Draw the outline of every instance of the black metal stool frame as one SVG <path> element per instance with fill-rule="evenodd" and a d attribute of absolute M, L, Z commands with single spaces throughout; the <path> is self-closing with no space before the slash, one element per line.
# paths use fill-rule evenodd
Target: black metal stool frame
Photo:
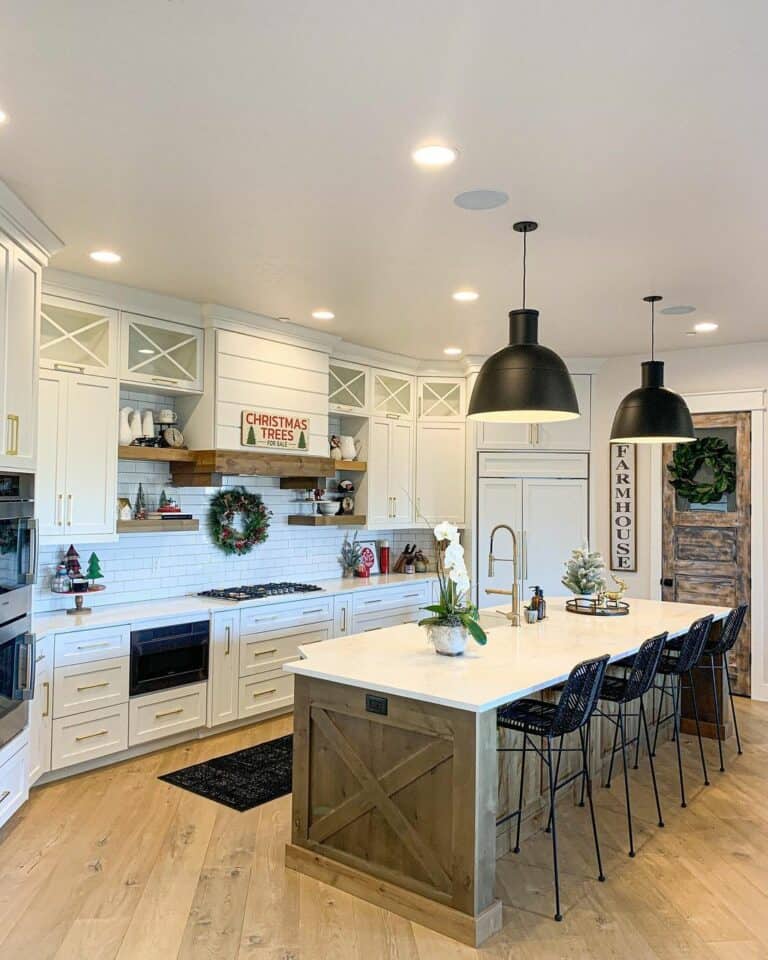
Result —
<path fill-rule="evenodd" d="M 725 772 L 721 731 L 721 717 L 720 704 L 717 687 L 717 670 L 721 669 L 723 676 L 723 688 L 727 688 L 734 725 L 738 756 L 743 753 L 741 744 L 727 659 L 727 655 L 736 643 L 749 606 L 745 604 L 731 610 L 725 619 L 719 639 L 712 644 L 705 646 L 701 662 L 697 666 L 699 670 L 710 670 L 715 711 L 720 768 L 720 772 Z M 715 659 L 718 655 L 722 659 L 718 668 Z M 704 659 L 708 659 L 708 665 L 704 663 Z"/>
<path fill-rule="evenodd" d="M 557 838 L 556 803 L 557 792 L 579 778 L 588 798 L 599 880 L 605 881 L 600 850 L 597 823 L 594 810 L 591 776 L 589 770 L 589 721 L 595 708 L 609 658 L 605 656 L 579 663 L 573 669 L 564 687 L 559 703 L 551 710 L 555 714 L 549 732 L 536 732 L 528 729 L 524 719 L 504 722 L 503 710 L 538 702 L 524 699 L 499 710 L 498 726 L 523 733 L 523 747 L 498 747 L 497 752 L 522 754 L 518 803 L 518 808 L 497 820 L 497 826 L 516 818 L 516 838 L 514 852 L 519 854 L 526 757 L 530 748 L 547 767 L 550 803 L 547 830 L 551 828 L 554 878 L 555 884 L 555 921 L 562 921 Z M 573 723 L 566 715 L 575 685 L 574 679 L 580 670 L 591 670 L 594 674 L 591 695 L 576 707 L 581 711 L 581 723 Z M 580 752 L 582 759 L 582 768 L 559 782 L 559 757 L 563 752 Z M 577 730 L 579 734 L 579 747 L 563 747 L 564 736 Z M 557 766 L 553 760 L 552 740 L 560 738 Z M 535 744 L 534 737 L 546 742 L 546 749 Z M 565 725 L 557 725 L 564 717 Z M 541 704 L 542 708 L 553 706 Z"/>

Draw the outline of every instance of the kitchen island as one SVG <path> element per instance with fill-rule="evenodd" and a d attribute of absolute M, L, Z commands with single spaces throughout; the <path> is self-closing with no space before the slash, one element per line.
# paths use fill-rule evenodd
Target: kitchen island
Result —
<path fill-rule="evenodd" d="M 544 690 L 564 680 L 576 662 L 607 653 L 613 662 L 636 652 L 645 639 L 666 630 L 672 636 L 682 635 L 693 620 L 710 613 L 722 620 L 727 608 L 632 599 L 627 617 L 601 618 L 566 613 L 564 600 L 550 600 L 547 621 L 513 628 L 494 608 L 483 611 L 482 622 L 489 640 L 483 648 L 471 642 L 462 658 L 437 657 L 419 626 L 409 624 L 307 646 L 304 659 L 284 666 L 295 678 L 292 841 L 286 848 L 286 865 L 468 944 L 477 945 L 502 928 L 502 907 L 495 895 L 495 863 L 498 852 L 497 812 L 505 812 L 511 769 L 497 762 L 496 707 Z M 605 748 L 596 735 L 590 764 L 599 767 Z"/>

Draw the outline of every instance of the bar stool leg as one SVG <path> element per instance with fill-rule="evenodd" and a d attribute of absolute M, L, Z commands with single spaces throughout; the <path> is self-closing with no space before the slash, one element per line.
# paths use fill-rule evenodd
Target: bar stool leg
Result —
<path fill-rule="evenodd" d="M 720 772 L 725 772 L 721 731 L 721 722 L 717 686 L 716 669 L 714 655 L 709 656 L 712 686 L 714 702 L 717 732 L 717 737 L 720 766 Z"/>
<path fill-rule="evenodd" d="M 639 766 L 640 740 L 641 738 L 641 721 L 639 713 L 638 714 L 635 747 L 635 755 L 633 769 L 638 770 Z M 643 703 L 643 697 L 640 697 L 639 701 L 642 708 Z"/>
<path fill-rule="evenodd" d="M 617 719 L 614 717 L 614 734 L 608 772 L 607 779 L 604 785 L 605 789 L 610 789 L 611 785 L 614 759 L 617 748 L 617 744 L 619 732 L 619 725 Z M 620 712 L 620 704 L 618 709 Z"/>
<path fill-rule="evenodd" d="M 674 678 L 672 678 L 672 688 L 674 728 L 676 735 L 679 731 L 680 719 L 679 713 L 681 698 L 681 685 L 680 676 L 678 675 L 676 684 Z M 687 805 L 685 798 L 684 779 L 681 756 L 680 740 L 679 735 L 675 738 L 677 756 L 681 797 L 681 807 L 685 808 Z"/>
<path fill-rule="evenodd" d="M 555 770 L 555 783 L 557 784 L 559 777 L 563 747 L 564 737 L 561 735 L 559 742 L 557 758 Z M 545 829 L 545 833 L 550 833 L 552 821 L 552 813 L 551 809 Z"/>
<path fill-rule="evenodd" d="M 737 742 L 737 751 L 740 756 L 743 752 L 739 732 L 730 677 L 727 664 L 727 655 L 724 653 L 722 658 L 723 664 L 723 669 L 725 673 L 734 725 Z"/>
<path fill-rule="evenodd" d="M 651 752 L 650 738 L 644 706 L 641 699 L 640 706 L 640 720 L 643 727 L 649 758 L 649 762 L 658 816 L 658 827 L 663 828 L 664 824 L 657 785 L 653 755 Z"/>
<path fill-rule="evenodd" d="M 656 716 L 656 724 L 654 734 L 652 756 L 655 757 L 659 730 L 663 711 L 664 697 L 667 677 L 664 673 L 662 676 L 662 685 L 660 691 L 659 704 Z M 674 695 L 673 697 L 673 704 L 674 702 Z"/>
<path fill-rule="evenodd" d="M 629 778 L 626 753 L 626 741 L 623 712 L 621 703 L 618 706 L 618 727 L 621 737 L 621 748 L 624 778 L 629 842 L 629 855 L 632 859 L 635 855 L 633 839 L 632 820 L 630 795 Z"/>
<path fill-rule="evenodd" d="M 518 810 L 515 845 L 513 852 L 520 853 L 520 836 L 523 805 L 524 785 L 528 733 L 523 733 L 523 746 L 521 768 L 519 791 Z"/>
<path fill-rule="evenodd" d="M 579 728 L 579 732 L 583 761 L 583 782 L 586 786 L 586 791 L 588 799 L 598 868 L 598 880 L 602 882 L 605 881 L 602 864 L 599 843 L 598 832 L 593 802 L 591 778 L 588 761 L 590 729 L 587 725 L 586 737 L 583 728 Z"/>
<path fill-rule="evenodd" d="M 710 785 L 708 774 L 701 733 L 697 704 L 697 700 L 693 677 L 692 670 L 688 670 L 688 679 L 690 686 L 696 727 L 699 746 L 700 757 L 703 771 L 705 785 Z"/>
<path fill-rule="evenodd" d="M 547 761 L 550 797 L 550 811 L 553 858 L 553 866 L 555 885 L 555 913 L 554 918 L 557 922 L 562 920 L 560 900 L 560 892 L 557 845 L 557 835 L 555 805 L 556 801 L 556 782 L 554 775 L 551 741 L 548 737 L 547 742 Z"/>

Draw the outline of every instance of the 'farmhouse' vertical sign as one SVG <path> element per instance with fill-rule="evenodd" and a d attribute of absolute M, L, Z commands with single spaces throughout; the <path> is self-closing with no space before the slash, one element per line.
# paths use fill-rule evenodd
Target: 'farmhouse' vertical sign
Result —
<path fill-rule="evenodd" d="M 610 444 L 611 531 L 610 554 L 610 570 L 636 572 L 636 445 L 627 443 Z"/>

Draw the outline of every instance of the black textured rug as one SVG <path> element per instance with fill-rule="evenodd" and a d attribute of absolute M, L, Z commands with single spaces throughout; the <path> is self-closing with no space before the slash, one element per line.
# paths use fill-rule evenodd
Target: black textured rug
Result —
<path fill-rule="evenodd" d="M 276 739 L 164 775 L 160 779 L 242 812 L 290 793 L 292 786 L 292 735 L 287 735 Z"/>

